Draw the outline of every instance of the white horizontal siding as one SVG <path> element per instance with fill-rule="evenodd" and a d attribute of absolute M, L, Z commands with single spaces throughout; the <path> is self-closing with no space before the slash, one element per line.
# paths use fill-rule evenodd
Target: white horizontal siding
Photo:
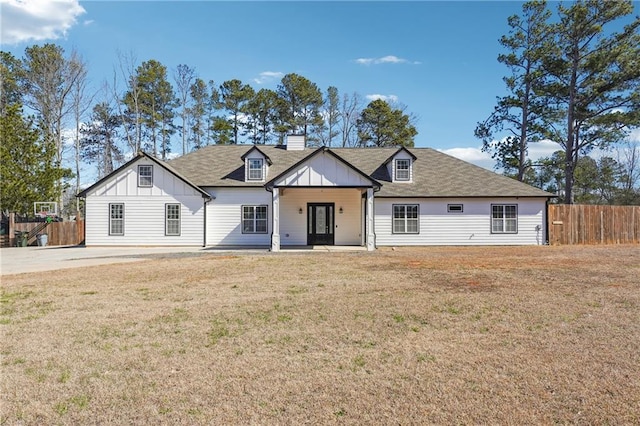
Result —
<path fill-rule="evenodd" d="M 206 235 L 207 245 L 216 246 L 269 246 L 271 242 L 272 222 L 272 194 L 261 187 L 259 188 L 204 188 L 215 198 L 207 206 L 207 228 Z M 242 234 L 242 205 L 268 205 L 268 232 L 264 234 Z"/>
<path fill-rule="evenodd" d="M 308 226 L 307 203 L 335 203 L 335 222 L 334 237 L 336 245 L 361 245 L 362 212 L 361 190 L 349 188 L 345 189 L 304 189 L 286 188 L 280 197 L 280 238 L 282 246 L 301 245 L 307 245 L 307 232 Z M 343 214 L 338 213 L 342 206 Z M 302 214 L 298 213 L 302 208 Z"/>
<path fill-rule="evenodd" d="M 203 244 L 203 231 L 204 227 L 203 216 L 203 198 L 199 196 L 157 196 L 135 197 L 117 196 L 87 197 L 85 207 L 86 224 L 85 235 L 85 245 L 181 245 L 198 246 Z M 181 232 L 179 236 L 165 236 L 165 207 L 166 203 L 179 203 L 181 207 Z M 124 203 L 124 235 L 109 235 L 109 207 L 111 203 Z"/>
<path fill-rule="evenodd" d="M 545 237 L 545 199 L 455 199 L 399 199 L 377 198 L 375 202 L 375 226 L 376 242 L 377 246 L 428 245 L 530 245 L 543 244 Z M 419 234 L 392 234 L 392 204 L 419 204 Z M 518 204 L 518 232 L 514 234 L 491 234 L 491 204 Z M 447 204 L 463 204 L 464 213 L 447 213 Z"/>

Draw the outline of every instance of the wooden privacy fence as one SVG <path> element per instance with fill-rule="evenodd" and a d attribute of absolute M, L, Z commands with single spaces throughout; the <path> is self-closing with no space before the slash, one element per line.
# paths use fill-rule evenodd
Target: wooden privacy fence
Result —
<path fill-rule="evenodd" d="M 549 205 L 548 217 L 549 245 L 594 244 L 640 244 L 640 206 L 579 205 Z"/>
<path fill-rule="evenodd" d="M 47 223 L 45 222 L 29 222 L 19 223 L 15 222 L 11 213 L 8 223 L 7 234 L 0 241 L 3 247 L 9 246 L 16 247 L 15 233 L 19 231 L 22 232 L 29 232 L 28 241 L 28 245 L 37 245 L 37 235 L 42 234 L 47 234 L 47 245 L 51 246 L 66 245 L 78 245 L 84 243 L 85 224 L 84 220 L 80 219 L 74 221 L 54 222 Z"/>

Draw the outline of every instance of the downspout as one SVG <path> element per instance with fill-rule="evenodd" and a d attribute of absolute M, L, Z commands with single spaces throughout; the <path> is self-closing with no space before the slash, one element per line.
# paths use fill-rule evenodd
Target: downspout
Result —
<path fill-rule="evenodd" d="M 271 247 L 273 246 L 273 222 L 274 218 L 273 207 L 273 198 L 272 196 L 270 201 L 271 207 L 271 218 L 272 222 L 270 227 L 272 231 L 271 234 Z M 272 194 L 273 192 L 273 187 L 271 187 L 266 184 L 264 186 L 266 191 Z M 271 253 L 271 249 L 270 247 L 269 250 Z"/>
<path fill-rule="evenodd" d="M 549 198 L 547 198 L 545 202 L 545 245 L 549 245 Z"/>
<path fill-rule="evenodd" d="M 212 201 L 212 198 L 210 197 L 207 198 L 203 197 L 204 198 L 203 207 L 203 215 L 204 213 L 203 220 L 203 227 L 204 225 L 203 234 L 203 243 L 202 247 L 204 248 L 206 247 L 207 235 L 207 204 Z"/>
<path fill-rule="evenodd" d="M 377 250 L 377 236 L 375 232 L 375 216 L 373 216 L 373 228 L 372 232 L 374 236 L 375 247 Z M 379 192 L 381 188 L 382 187 L 374 187 L 373 207 L 372 215 L 375 211 L 375 193 Z"/>

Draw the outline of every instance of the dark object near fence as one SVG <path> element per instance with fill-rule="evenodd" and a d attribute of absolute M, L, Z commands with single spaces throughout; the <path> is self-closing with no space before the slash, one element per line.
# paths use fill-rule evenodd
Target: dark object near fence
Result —
<path fill-rule="evenodd" d="M 27 247 L 28 241 L 29 232 L 21 231 L 15 231 L 15 243 L 16 247 Z"/>
<path fill-rule="evenodd" d="M 37 244 L 37 245 L 42 247 L 47 246 L 48 240 L 48 235 L 46 234 L 39 234 L 36 236 Z"/>
<path fill-rule="evenodd" d="M 41 220 L 25 222 L 20 222 L 15 220 L 16 218 L 14 214 L 10 214 L 8 218 L 3 220 L 3 228 L 4 234 L 0 240 L 2 247 L 17 246 L 17 235 L 18 231 L 23 239 L 26 234 L 26 245 L 52 246 L 65 245 L 79 245 L 84 244 L 84 221 L 78 213 L 77 220 L 73 221 L 47 220 L 49 218 L 37 218 Z M 22 244 L 22 239 L 20 239 L 20 244 Z M 41 237 L 45 237 L 46 241 Z"/>

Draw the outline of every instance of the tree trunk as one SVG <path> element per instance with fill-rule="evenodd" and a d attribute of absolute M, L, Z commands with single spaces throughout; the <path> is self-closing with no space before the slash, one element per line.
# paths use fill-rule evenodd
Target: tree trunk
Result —
<path fill-rule="evenodd" d="M 182 154 L 185 155 L 187 151 L 186 134 L 186 117 L 184 113 L 183 111 L 182 117 Z M 184 104 L 183 102 L 183 110 L 184 112 Z"/>
<path fill-rule="evenodd" d="M 523 100 L 522 112 L 521 135 L 520 133 L 519 148 L 518 173 L 518 181 L 523 181 L 524 179 L 527 145 L 528 119 L 528 112 L 529 90 L 530 83 L 527 83 L 526 88 L 526 93 Z"/>
<path fill-rule="evenodd" d="M 569 87 L 569 95 L 567 113 L 567 141 L 565 149 L 565 204 L 573 204 L 573 191 L 574 169 L 576 163 L 574 161 L 574 155 L 578 145 L 575 126 L 575 109 L 577 85 L 577 71 L 579 64 L 579 50 L 575 42 L 571 54 L 571 75 Z"/>
<path fill-rule="evenodd" d="M 79 113 L 76 109 L 76 120 L 75 155 L 76 180 L 75 192 L 77 194 L 79 191 L 81 178 L 80 161 L 80 140 L 79 136 L 80 128 L 80 122 Z M 76 210 L 80 210 L 80 199 L 76 197 Z"/>

